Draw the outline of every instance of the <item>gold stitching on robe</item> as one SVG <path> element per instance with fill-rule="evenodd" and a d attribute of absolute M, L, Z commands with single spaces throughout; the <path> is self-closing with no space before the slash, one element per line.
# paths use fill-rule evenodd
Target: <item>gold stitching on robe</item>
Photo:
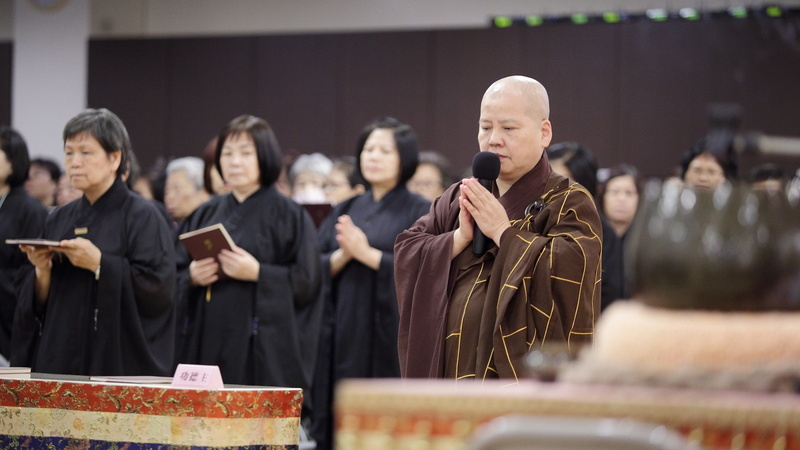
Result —
<path fill-rule="evenodd" d="M 598 258 L 592 274 L 588 273 L 590 269 L 585 243 L 592 245 L 592 251 L 603 249 L 598 232 L 592 224 L 582 218 L 569 201 L 572 195 L 592 199 L 586 190 L 574 184 L 558 192 L 552 189 L 542 196 L 545 204 L 551 207 L 550 223 L 557 225 L 567 218 L 576 225 L 564 228 L 563 232 L 543 235 L 531 231 L 535 217 L 529 213 L 522 219 L 510 221 L 511 225 L 523 232 L 533 233 L 532 239 L 520 233 L 514 234 L 521 245 L 511 254 L 517 255 L 513 266 L 503 271 L 507 279 L 502 283 L 495 299 L 495 308 L 498 314 L 502 299 L 504 303 L 523 294 L 527 297 L 540 288 L 534 285 L 534 274 L 539 272 L 541 258 L 547 258 L 549 272 L 550 284 L 553 294 L 560 296 L 566 295 L 576 303 L 568 330 L 563 331 L 567 346 L 571 348 L 572 336 L 592 336 L 594 320 L 597 313 L 594 303 L 599 294 L 599 285 L 602 274 L 601 258 Z M 529 350 L 534 345 L 544 346 L 552 326 L 556 326 L 555 316 L 559 317 L 558 323 L 567 323 L 569 316 L 567 311 L 556 312 L 555 296 L 551 296 L 549 314 L 539 305 L 528 302 L 533 314 L 545 318 L 542 332 L 537 332 L 536 327 L 531 327 L 531 322 L 509 334 L 503 333 L 503 325 L 498 325 L 499 339 L 504 347 L 507 364 L 515 381 L 519 370 L 512 359 L 509 345 L 514 342 L 527 344 Z M 461 371 L 469 371 L 470 367 L 458 367 L 462 360 L 462 351 L 476 351 L 462 347 L 467 342 L 464 328 L 466 309 L 472 302 L 477 284 L 489 282 L 483 262 L 480 267 L 480 274 L 472 284 L 465 304 L 452 313 L 460 314 L 459 330 L 448 335 L 446 339 L 457 338 L 455 379 L 477 377 L 472 374 L 462 374 Z M 495 359 L 496 346 L 491 348 L 483 370 L 483 380 L 491 373 L 499 375 Z M 533 246 L 539 238 L 546 239 L 535 261 L 526 263 L 526 258 L 530 258 Z M 581 324 L 592 328 L 588 330 L 577 331 L 578 319 L 591 316 L 591 322 Z M 569 267 L 582 264 L 579 280 L 568 278 L 577 274 L 571 273 Z M 560 252 L 577 256 L 566 263 L 556 256 Z M 573 288 L 557 287 L 559 281 L 578 288 L 573 295 Z M 523 340 L 514 339 L 522 330 L 528 332 Z M 522 265 L 527 265 L 529 273 L 519 274 Z M 556 201 L 561 201 L 556 212 L 552 208 Z M 587 283 L 591 277 L 595 283 Z"/>
<path fill-rule="evenodd" d="M 537 307 L 536 305 L 530 304 L 529 306 L 533 309 L 539 313 L 543 316 L 548 318 L 549 320 L 550 316 L 550 315 L 546 313 Z"/>
<path fill-rule="evenodd" d="M 549 278 L 553 279 L 563 281 L 574 284 L 578 285 L 582 285 L 580 281 L 571 280 L 564 278 L 556 276 L 552 276 Z"/>
<path fill-rule="evenodd" d="M 457 348 L 456 357 L 456 362 L 455 371 L 456 379 L 459 379 L 459 373 L 460 367 L 459 365 L 461 353 L 461 337 L 463 332 L 464 320 L 470 302 L 476 286 L 486 281 L 485 279 L 481 281 L 481 276 L 483 273 L 484 263 L 481 263 L 481 266 L 466 301 L 462 311 L 459 327 Z M 476 376 L 473 374 L 469 376 Z"/>

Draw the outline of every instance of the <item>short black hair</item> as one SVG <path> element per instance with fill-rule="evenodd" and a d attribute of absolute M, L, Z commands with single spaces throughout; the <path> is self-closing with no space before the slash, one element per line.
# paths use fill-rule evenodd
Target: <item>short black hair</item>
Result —
<path fill-rule="evenodd" d="M 23 137 L 15 130 L 6 126 L 0 127 L 0 148 L 5 154 L 11 166 L 12 172 L 6 181 L 9 186 L 14 187 L 21 186 L 28 179 L 29 173 L 30 162 L 27 145 Z"/>
<path fill-rule="evenodd" d="M 576 182 L 583 186 L 595 198 L 597 191 L 597 179 L 598 163 L 596 158 L 592 151 L 582 144 L 575 142 L 561 142 L 547 147 L 547 156 L 549 161 L 563 160 L 564 164 L 572 174 Z"/>
<path fill-rule="evenodd" d="M 368 124 L 362 131 L 358 138 L 356 150 L 356 170 L 359 176 L 364 179 L 360 164 L 361 158 L 365 143 L 372 132 L 377 129 L 389 129 L 393 131 L 396 146 L 399 154 L 400 164 L 400 173 L 398 185 L 404 185 L 413 176 L 418 164 L 419 156 L 419 151 L 416 134 L 410 126 L 392 117 L 382 117 Z"/>
<path fill-rule="evenodd" d="M 88 133 L 94 137 L 108 155 L 118 151 L 121 155 L 120 163 L 116 173 L 118 178 L 123 176 L 128 169 L 131 146 L 129 135 L 125 126 L 119 117 L 107 109 L 102 108 L 98 109 L 86 109 L 68 121 L 64 129 L 63 135 L 64 145 L 69 140 L 81 134 Z"/>
<path fill-rule="evenodd" d="M 279 177 L 283 164 L 281 148 L 271 126 L 263 119 L 250 115 L 242 115 L 229 122 L 221 131 L 217 139 L 215 157 L 215 165 L 220 174 L 225 179 L 220 164 L 221 152 L 227 138 L 245 133 L 250 136 L 255 144 L 260 173 L 261 187 L 271 186 Z"/>
<path fill-rule="evenodd" d="M 203 151 L 202 157 L 204 164 L 204 168 L 203 181 L 205 190 L 211 195 L 215 195 L 211 174 L 211 170 L 215 168 L 215 159 L 218 137 L 214 136 L 207 144 Z"/>
<path fill-rule="evenodd" d="M 133 151 L 129 152 L 128 165 L 126 168 L 127 177 L 125 181 L 126 184 L 129 189 L 133 190 L 135 184 L 141 175 L 141 167 L 138 161 L 138 159 Z"/>
<path fill-rule="evenodd" d="M 731 153 L 722 155 L 715 151 L 711 151 L 706 138 L 704 137 L 693 144 L 693 145 L 684 155 L 681 161 L 681 179 L 685 180 L 685 176 L 692 161 L 699 156 L 703 154 L 707 155 L 715 159 L 722 169 L 727 180 L 734 180 L 738 179 L 738 165 L 736 160 Z"/>
<path fill-rule="evenodd" d="M 53 161 L 49 159 L 43 158 L 35 158 L 30 161 L 31 167 L 35 166 L 39 166 L 47 171 L 52 181 L 57 184 L 62 174 L 61 168 Z"/>
<path fill-rule="evenodd" d="M 771 180 L 778 180 L 782 182 L 787 181 L 787 176 L 781 167 L 774 163 L 763 163 L 752 168 L 748 174 L 748 182 L 753 183 L 761 182 Z"/>

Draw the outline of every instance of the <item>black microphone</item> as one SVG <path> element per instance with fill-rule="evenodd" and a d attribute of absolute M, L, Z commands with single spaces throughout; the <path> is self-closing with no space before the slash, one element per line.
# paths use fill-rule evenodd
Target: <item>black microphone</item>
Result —
<path fill-rule="evenodd" d="M 489 152 L 479 152 L 474 157 L 472 163 L 472 171 L 473 175 L 481 185 L 491 192 L 491 183 L 496 180 L 500 171 L 500 162 L 499 158 L 495 153 Z M 478 255 L 484 254 L 488 249 L 488 241 L 483 233 L 474 222 L 473 254 Z"/>

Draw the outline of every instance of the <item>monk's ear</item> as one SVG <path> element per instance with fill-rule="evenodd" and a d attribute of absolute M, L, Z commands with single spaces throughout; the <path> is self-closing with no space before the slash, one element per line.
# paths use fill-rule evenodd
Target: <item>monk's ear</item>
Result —
<path fill-rule="evenodd" d="M 549 120 L 546 119 L 542 121 L 541 128 L 541 139 L 542 147 L 546 148 L 549 146 L 552 139 L 552 126 Z"/>

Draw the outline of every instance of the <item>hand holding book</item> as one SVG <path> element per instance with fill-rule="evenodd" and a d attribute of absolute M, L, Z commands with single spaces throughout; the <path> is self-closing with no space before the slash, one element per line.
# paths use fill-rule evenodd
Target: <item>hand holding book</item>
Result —
<path fill-rule="evenodd" d="M 184 244 L 193 260 L 192 278 L 196 285 L 207 285 L 219 280 L 229 278 L 248 281 L 257 281 L 260 268 L 259 262 L 248 252 L 236 246 L 222 223 L 216 224 L 183 234 L 178 237 Z M 213 261 L 207 259 L 213 257 Z"/>
<path fill-rule="evenodd" d="M 29 239 L 6 239 L 4 243 L 19 246 L 20 250 L 26 254 L 29 262 L 40 270 L 49 271 L 53 265 L 51 261 L 55 252 L 59 250 L 60 246 L 60 241 L 41 239 Z"/>
<path fill-rule="evenodd" d="M 228 278 L 223 272 L 219 263 L 214 258 L 210 257 L 199 260 L 192 261 L 189 266 L 189 271 L 190 281 L 192 286 L 209 286 L 221 279 Z"/>
<path fill-rule="evenodd" d="M 228 277 L 239 280 L 257 282 L 260 270 L 260 263 L 256 258 L 244 249 L 235 246 L 231 251 L 223 250 L 218 257 L 221 269 Z"/>

